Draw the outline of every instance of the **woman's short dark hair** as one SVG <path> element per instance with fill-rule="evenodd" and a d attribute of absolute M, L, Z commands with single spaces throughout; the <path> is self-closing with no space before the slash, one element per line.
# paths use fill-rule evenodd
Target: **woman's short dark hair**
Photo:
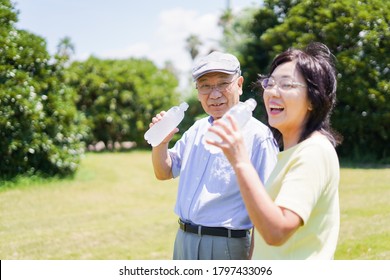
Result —
<path fill-rule="evenodd" d="M 341 142 L 341 136 L 332 129 L 330 123 L 330 117 L 336 103 L 337 75 L 334 61 L 335 59 L 327 46 L 321 43 L 312 42 L 303 50 L 291 48 L 277 56 L 273 61 L 270 68 L 270 76 L 277 67 L 285 62 L 296 61 L 296 66 L 306 81 L 308 90 L 308 98 L 312 108 L 309 114 L 308 120 L 300 137 L 300 142 L 306 139 L 315 131 L 319 131 L 326 136 L 335 147 Z M 279 131 L 273 129 L 276 138 L 281 145 L 281 135 Z"/>

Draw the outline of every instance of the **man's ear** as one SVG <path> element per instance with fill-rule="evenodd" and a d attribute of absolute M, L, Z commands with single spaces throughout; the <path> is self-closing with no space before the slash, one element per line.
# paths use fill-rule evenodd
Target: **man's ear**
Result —
<path fill-rule="evenodd" d="M 242 76 L 241 75 L 238 79 L 238 85 L 242 88 L 243 87 L 244 77 Z"/>

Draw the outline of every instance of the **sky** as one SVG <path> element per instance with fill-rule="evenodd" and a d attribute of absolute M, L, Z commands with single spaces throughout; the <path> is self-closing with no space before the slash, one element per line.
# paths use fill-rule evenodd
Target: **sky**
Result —
<path fill-rule="evenodd" d="M 219 50 L 218 41 L 222 36 L 222 30 L 217 24 L 219 17 L 229 2 L 232 9 L 238 11 L 246 7 L 258 7 L 262 1 L 258 0 L 145 0 L 138 1 L 130 0 L 10 0 L 16 4 L 16 8 L 19 12 L 16 28 L 27 30 L 46 39 L 49 52 L 53 55 L 61 38 L 69 37 L 75 47 L 74 60 L 84 60 L 93 55 L 102 59 L 125 59 L 130 57 L 151 59 L 158 67 L 163 67 L 168 60 L 173 63 L 175 68 L 183 75 L 190 73 L 192 66 L 192 62 L 189 52 L 185 49 L 186 39 L 191 34 L 197 34 L 204 43 L 201 49 L 201 55 L 206 54 L 211 48 Z"/>

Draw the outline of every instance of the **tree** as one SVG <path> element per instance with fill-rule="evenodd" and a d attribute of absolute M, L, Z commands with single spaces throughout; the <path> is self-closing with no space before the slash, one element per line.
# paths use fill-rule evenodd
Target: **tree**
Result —
<path fill-rule="evenodd" d="M 50 175 L 71 175 L 77 170 L 84 148 L 82 140 L 84 135 L 81 115 L 79 115 L 74 103 L 74 91 L 63 83 L 63 65 L 52 61 L 46 49 L 46 42 L 40 37 L 25 31 L 15 29 L 14 24 L 17 20 L 17 15 L 11 2 L 7 0 L 2 0 L 0 7 L 0 136 L 0 179 L 9 179 L 19 175 L 30 175 L 35 174 Z"/>
<path fill-rule="evenodd" d="M 148 145 L 142 136 L 149 127 L 150 120 L 159 112 L 165 110 L 178 103 L 178 96 L 176 89 L 178 82 L 173 73 L 166 69 L 158 69 L 151 61 L 142 59 L 112 60 L 102 60 L 92 56 L 84 62 L 75 62 L 68 68 L 68 83 L 78 92 L 77 108 L 86 115 L 91 131 L 87 143 L 102 141 L 106 144 L 125 141 L 135 141 L 139 147 Z"/>
<path fill-rule="evenodd" d="M 198 56 L 199 52 L 199 48 L 202 44 L 201 39 L 200 41 L 199 36 L 192 34 L 186 39 L 186 47 L 190 54 L 192 60 L 193 60 Z"/>
<path fill-rule="evenodd" d="M 344 141 L 337 151 L 343 157 L 360 160 L 390 161 L 390 148 L 388 144 L 390 133 L 390 58 L 387 54 L 390 47 L 390 2 L 378 0 L 363 1 L 347 0 L 320 0 L 316 1 L 304 0 L 264 0 L 264 6 L 259 9 L 255 15 L 248 30 L 248 43 L 240 50 L 242 66 L 246 73 L 246 87 L 256 80 L 258 74 L 266 74 L 270 63 L 275 55 L 285 50 L 289 47 L 301 47 L 312 41 L 319 41 L 327 45 L 336 56 L 338 73 L 338 103 L 332 117 L 333 127 L 343 135 Z"/>
<path fill-rule="evenodd" d="M 75 53 L 75 47 L 73 43 L 72 42 L 70 37 L 66 36 L 67 37 L 62 38 L 58 44 L 57 46 L 57 50 L 56 57 L 66 62 L 70 60 L 71 56 Z"/>

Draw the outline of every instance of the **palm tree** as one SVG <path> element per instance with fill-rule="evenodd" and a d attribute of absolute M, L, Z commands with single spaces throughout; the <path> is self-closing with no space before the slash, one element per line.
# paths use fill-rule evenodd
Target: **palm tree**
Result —
<path fill-rule="evenodd" d="M 202 44 L 201 40 L 200 40 L 198 35 L 191 34 L 186 40 L 186 47 L 190 54 L 193 61 L 197 57 L 199 53 L 199 48 Z"/>
<path fill-rule="evenodd" d="M 73 43 L 72 42 L 70 37 L 66 36 L 67 37 L 62 38 L 58 44 L 57 47 L 57 51 L 56 55 L 62 60 L 64 61 L 68 61 L 70 58 L 75 52 L 75 47 Z"/>

